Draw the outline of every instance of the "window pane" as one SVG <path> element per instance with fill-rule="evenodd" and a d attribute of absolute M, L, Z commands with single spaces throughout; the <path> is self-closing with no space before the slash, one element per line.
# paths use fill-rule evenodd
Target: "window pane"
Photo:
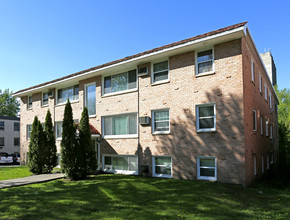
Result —
<path fill-rule="evenodd" d="M 75 85 L 74 87 L 73 100 L 78 100 L 79 98 L 79 85 Z"/>
<path fill-rule="evenodd" d="M 128 159 L 127 157 L 123 158 L 125 157 L 113 157 L 113 170 L 128 170 Z"/>
<path fill-rule="evenodd" d="M 105 157 L 105 165 L 112 165 L 112 162 L 111 157 Z"/>
<path fill-rule="evenodd" d="M 112 118 L 110 117 L 106 117 L 108 118 L 104 118 L 104 129 L 105 135 L 112 135 Z"/>
<path fill-rule="evenodd" d="M 166 165 L 169 166 L 167 165 L 171 166 L 171 158 L 169 157 L 155 157 L 155 165 Z"/>
<path fill-rule="evenodd" d="M 128 134 L 128 116 L 120 116 L 116 117 L 117 116 L 113 117 L 113 134 L 116 135 Z"/>
<path fill-rule="evenodd" d="M 137 162 L 137 157 L 129 157 L 129 171 L 138 171 Z"/>
<path fill-rule="evenodd" d="M 127 90 L 127 86 L 128 78 L 127 80 L 128 75 L 127 77 L 127 71 L 126 73 L 122 73 L 117 75 L 112 76 L 112 81 L 111 79 L 112 87 L 112 92 L 116 92 L 120 91 Z"/>
<path fill-rule="evenodd" d="M 137 134 L 137 116 L 136 114 L 133 114 L 129 115 L 129 134 Z"/>
<path fill-rule="evenodd" d="M 96 86 L 94 85 L 90 85 L 92 86 L 87 86 L 86 89 L 86 106 L 88 109 L 88 114 L 91 115 L 95 115 L 96 113 Z"/>
<path fill-rule="evenodd" d="M 253 111 L 253 130 L 256 130 L 256 113 L 257 112 Z"/>
<path fill-rule="evenodd" d="M 215 167 L 215 159 L 207 158 L 203 158 L 205 159 L 200 159 L 200 164 L 201 168 L 202 166 L 209 167 Z"/>
<path fill-rule="evenodd" d="M 129 77 L 128 84 L 128 89 L 132 89 L 137 87 L 137 79 L 136 70 L 132 70 L 128 72 Z"/>
<path fill-rule="evenodd" d="M 212 60 L 213 56 L 212 55 L 212 50 L 206 50 L 208 51 L 199 52 L 198 55 L 198 63 Z"/>
<path fill-rule="evenodd" d="M 209 62 L 199 63 L 198 66 L 198 73 L 202 73 L 209 72 L 213 70 L 212 65 L 212 61 L 207 61 Z"/>
<path fill-rule="evenodd" d="M 200 168 L 200 176 L 215 177 L 215 169 L 213 168 Z"/>
<path fill-rule="evenodd" d="M 165 111 L 155 112 L 155 121 L 168 120 L 169 120 L 169 111 L 167 110 Z"/>
<path fill-rule="evenodd" d="M 204 107 L 199 107 L 199 117 L 203 117 L 214 116 L 214 107 L 212 106 L 206 106 Z"/>
<path fill-rule="evenodd" d="M 199 127 L 200 129 L 207 128 L 214 128 L 214 118 L 202 118 L 204 119 L 199 119 Z"/>
<path fill-rule="evenodd" d="M 107 94 L 105 93 L 110 93 L 111 91 L 111 76 L 107 76 L 109 77 L 105 77 L 104 80 L 104 93 Z"/>
<path fill-rule="evenodd" d="M 48 104 L 48 93 L 43 93 L 43 103 L 41 104 L 46 105 Z"/>
<path fill-rule="evenodd" d="M 164 72 L 155 73 L 154 76 L 154 82 L 157 81 L 165 80 L 168 79 L 168 71 L 164 71 Z"/>
<path fill-rule="evenodd" d="M 153 71 L 155 72 L 159 72 L 164 70 L 168 70 L 168 61 L 164 61 L 162 62 L 153 64 Z"/>
<path fill-rule="evenodd" d="M 155 173 L 158 174 L 162 174 L 171 175 L 171 167 L 165 167 L 155 166 Z"/>
<path fill-rule="evenodd" d="M 169 121 L 165 122 L 155 122 L 155 131 L 169 131 Z"/>

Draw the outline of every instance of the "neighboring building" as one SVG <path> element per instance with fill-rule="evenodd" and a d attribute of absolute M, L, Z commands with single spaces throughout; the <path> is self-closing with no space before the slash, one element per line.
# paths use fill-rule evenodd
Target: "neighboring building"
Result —
<path fill-rule="evenodd" d="M 277 84 L 276 67 L 273 57 L 270 51 L 269 52 L 261 53 L 260 55 L 264 63 L 269 76 L 273 86 L 275 86 Z"/>
<path fill-rule="evenodd" d="M 84 105 L 89 108 L 90 122 L 96 132 L 94 136 L 97 144 L 97 153 L 99 160 L 99 168 L 107 172 L 187 179 L 201 179 L 248 185 L 260 177 L 270 167 L 270 163 L 276 162 L 278 146 L 278 138 L 277 111 L 273 106 L 278 103 L 276 94 L 245 22 L 200 35 L 105 64 L 16 92 L 14 95 L 21 98 L 21 157 L 25 162 L 28 149 L 30 131 L 34 116 L 38 116 L 41 122 L 45 121 L 46 110 L 50 109 L 54 121 L 58 151 L 60 147 L 62 124 L 65 102 L 69 97 L 72 106 L 74 119 L 79 122 Z"/>
<path fill-rule="evenodd" d="M 0 116 L 0 152 L 5 152 L 9 154 L 15 153 L 19 153 L 20 151 L 20 120 L 18 117 Z"/>

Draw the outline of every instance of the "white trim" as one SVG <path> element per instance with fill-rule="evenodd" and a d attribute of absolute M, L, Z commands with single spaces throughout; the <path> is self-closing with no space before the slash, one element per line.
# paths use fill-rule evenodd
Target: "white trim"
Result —
<path fill-rule="evenodd" d="M 272 139 L 273 137 L 273 126 L 274 125 L 270 124 L 270 133 L 269 138 Z"/>
<path fill-rule="evenodd" d="M 151 62 L 151 84 L 154 85 L 161 84 L 167 82 L 171 81 L 170 80 L 169 71 L 170 73 L 170 67 L 169 58 L 167 57 L 168 58 L 164 58 L 156 60 L 153 62 Z M 165 62 L 166 60 L 168 63 L 167 69 L 168 73 L 168 75 L 167 79 L 163 80 L 160 80 L 155 82 L 154 79 L 154 64 L 161 63 L 161 62 Z M 159 71 L 162 72 L 164 71 Z"/>
<path fill-rule="evenodd" d="M 197 156 L 197 179 L 204 180 L 209 180 L 216 181 L 217 179 L 217 159 L 216 157 L 206 156 Z M 215 159 L 215 177 L 201 176 L 200 175 L 200 159 Z M 211 169 L 214 167 L 201 167 L 204 168 L 211 168 Z"/>
<path fill-rule="evenodd" d="M 41 86 L 18 93 L 13 94 L 13 96 L 21 96 L 21 94 L 29 93 L 30 92 L 44 88 L 50 87 L 50 86 L 58 84 L 75 79 L 76 78 L 88 75 L 92 73 L 99 72 L 103 70 L 118 66 L 135 61 L 137 61 L 145 58 L 154 56 L 163 53 L 171 51 L 173 51 L 180 48 L 184 48 L 188 46 L 203 42 L 216 38 L 219 38 L 228 35 L 236 33 L 242 31 L 244 36 L 246 36 L 247 25 L 246 24 L 242 26 L 231 30 L 222 32 L 223 33 L 216 34 L 206 37 L 188 42 L 189 43 L 180 44 L 176 46 L 157 51 L 152 53 L 146 54 L 142 56 L 134 58 L 121 62 L 104 67 L 99 69 L 86 72 L 85 73 L 74 76 L 54 82 Z"/>
<path fill-rule="evenodd" d="M 253 113 L 256 113 L 253 115 L 255 115 L 253 119 L 254 119 L 254 124 L 253 131 L 255 131 L 256 133 L 257 129 L 257 114 L 256 110 L 252 110 Z"/>
<path fill-rule="evenodd" d="M 260 125 L 261 135 L 263 135 L 263 118 L 264 117 L 260 116 Z"/>
<path fill-rule="evenodd" d="M 168 134 L 170 133 L 170 110 L 169 108 L 165 108 L 163 109 L 159 109 L 153 110 L 151 111 L 152 125 L 152 134 Z M 165 112 L 163 111 L 168 111 L 169 117 L 169 121 L 168 119 L 169 124 L 169 128 L 168 128 L 169 130 L 167 131 L 155 131 L 155 112 Z"/>
<path fill-rule="evenodd" d="M 201 76 L 210 75 L 215 73 L 214 51 L 214 45 L 210 47 L 207 47 L 200 49 L 196 51 L 195 52 L 195 72 L 194 74 L 197 78 L 197 76 Z M 208 50 L 212 50 L 212 71 L 202 73 L 198 73 L 198 53 L 203 52 Z"/>
<path fill-rule="evenodd" d="M 95 95 L 94 93 L 95 97 L 95 113 L 92 115 L 89 114 L 89 117 L 96 116 L 96 82 L 91 82 L 93 83 L 84 84 L 84 91 L 83 100 L 84 98 L 83 102 L 85 107 L 86 107 L 89 113 L 89 110 L 87 106 L 87 88 L 90 86 L 95 86 Z"/>
<path fill-rule="evenodd" d="M 172 167 L 173 167 L 172 164 L 173 164 L 172 161 L 172 157 L 167 155 L 155 155 L 153 156 L 152 157 L 152 176 L 156 177 L 171 178 L 172 178 L 173 174 L 172 176 L 172 170 L 173 172 Z M 171 167 L 171 175 L 165 174 L 156 174 L 155 171 L 155 158 L 158 157 L 169 157 L 171 160 L 171 165 L 170 163 Z"/>
<path fill-rule="evenodd" d="M 262 90 L 262 77 L 260 72 L 259 74 L 259 90 L 262 95 L 263 88 Z"/>
<path fill-rule="evenodd" d="M 203 104 L 197 104 L 196 107 L 196 126 L 197 132 L 212 132 L 216 131 L 216 103 L 207 103 Z M 210 117 L 212 118 L 213 116 L 214 120 L 214 128 L 206 128 L 200 129 L 199 126 L 199 107 L 205 107 L 207 106 L 213 106 L 214 108 L 214 115 Z"/>
<path fill-rule="evenodd" d="M 268 132 L 269 126 L 268 127 L 269 123 L 269 120 L 268 120 L 264 123 L 266 123 L 266 126 L 265 131 L 266 129 L 265 133 L 268 138 L 269 132 L 269 130 Z"/>
<path fill-rule="evenodd" d="M 102 75 L 101 90 L 102 97 L 104 97 L 116 95 L 127 93 L 135 91 L 137 91 L 139 86 L 138 83 L 139 83 L 138 76 L 138 69 L 136 68 L 134 69 L 127 69 L 123 71 L 121 71 L 117 73 L 112 74 L 110 73 Z M 113 77 L 112 76 L 124 73 L 127 73 L 127 87 L 128 85 L 129 75 L 129 71 L 131 71 L 134 70 L 136 71 L 136 88 L 128 89 L 120 91 L 115 92 L 105 93 L 104 82 L 105 84 L 104 78 L 109 76 Z"/>
<path fill-rule="evenodd" d="M 33 104 L 32 95 L 28 95 L 27 98 L 27 109 L 30 110 L 33 108 Z M 31 96 L 31 107 L 29 107 L 29 99 Z"/>
<path fill-rule="evenodd" d="M 110 154 L 102 154 L 102 169 L 104 172 L 120 174 L 134 175 L 138 175 L 138 166 L 139 168 L 138 160 L 138 156 L 136 155 L 126 155 Z M 137 171 L 121 170 L 115 170 L 109 169 L 105 169 L 105 157 L 124 157 L 122 158 L 127 157 L 127 158 L 132 157 L 136 157 L 137 161 Z M 128 164 L 128 169 L 129 167 L 129 162 Z"/>
<path fill-rule="evenodd" d="M 251 81 L 254 82 L 255 82 L 255 71 L 254 66 L 255 66 L 253 58 L 251 58 Z"/>

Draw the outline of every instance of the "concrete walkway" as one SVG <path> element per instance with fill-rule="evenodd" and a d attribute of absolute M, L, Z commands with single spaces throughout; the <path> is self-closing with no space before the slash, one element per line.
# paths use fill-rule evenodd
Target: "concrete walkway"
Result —
<path fill-rule="evenodd" d="M 5 188 L 20 186 L 29 184 L 45 182 L 57 179 L 63 178 L 64 176 L 64 174 L 60 173 L 55 173 L 53 174 L 45 174 L 35 175 L 27 177 L 15 179 L 7 180 L 0 181 L 0 189 Z"/>

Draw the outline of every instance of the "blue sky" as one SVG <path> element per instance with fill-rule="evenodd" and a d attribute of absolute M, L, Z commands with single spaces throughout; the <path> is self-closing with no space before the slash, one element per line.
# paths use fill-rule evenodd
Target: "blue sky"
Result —
<path fill-rule="evenodd" d="M 290 76 L 289 72 L 290 30 L 290 5 L 289 1 L 205 1 L 185 1 L 181 0 L 175 1 L 166 0 L 144 1 L 126 1 L 68 0 L 0 0 L 0 89 L 8 88 L 15 91 L 22 89 L 108 62 L 160 46 L 204 33 L 240 22 L 247 21 L 252 35 L 259 51 L 270 48 L 276 64 L 278 76 L 278 88 L 289 88 Z"/>

